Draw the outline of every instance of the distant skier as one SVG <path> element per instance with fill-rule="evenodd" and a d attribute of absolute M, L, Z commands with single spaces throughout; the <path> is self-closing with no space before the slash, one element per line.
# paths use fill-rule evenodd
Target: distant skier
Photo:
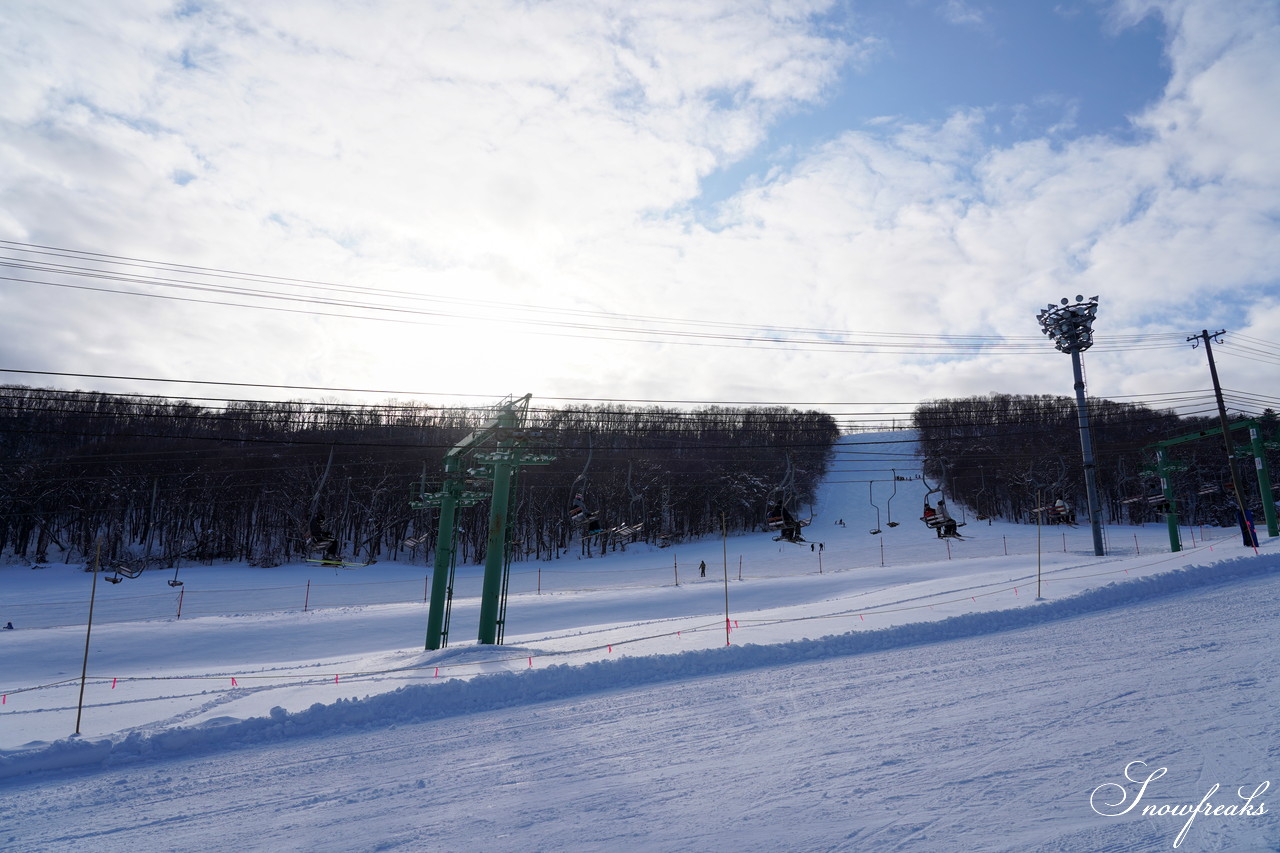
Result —
<path fill-rule="evenodd" d="M 14 630 L 14 626 L 11 620 L 5 624 L 3 630 Z"/>
<path fill-rule="evenodd" d="M 699 567 L 700 573 L 700 577 L 706 577 L 706 565 L 705 561 L 701 561 Z"/>

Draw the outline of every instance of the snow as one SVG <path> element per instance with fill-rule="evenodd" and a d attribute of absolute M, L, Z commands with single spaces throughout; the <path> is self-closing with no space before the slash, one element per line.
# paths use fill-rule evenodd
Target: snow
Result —
<path fill-rule="evenodd" d="M 909 434 L 850 438 L 805 530 L 814 550 L 756 534 L 514 568 L 506 646 L 476 644 L 480 567 L 460 567 L 449 648 L 424 652 L 426 567 L 404 562 L 340 571 L 307 567 L 184 566 L 175 590 L 164 572 L 97 587 L 80 735 L 74 738 L 91 576 L 74 566 L 0 568 L 3 656 L 0 678 L 0 844 L 6 850 L 618 850 L 1170 850 L 1279 850 L 1280 830 L 1270 811 L 1241 814 L 1248 793 L 1273 779 L 1280 759 L 1274 620 L 1280 605 L 1280 539 L 1245 549 L 1233 530 L 1184 530 L 1185 551 L 1171 554 L 1164 526 L 1107 528 L 1108 557 L 1094 557 L 1088 526 L 1037 528 L 967 519 L 965 542 L 939 540 L 916 519 L 926 486 L 919 480 L 898 481 L 891 527 L 878 534 L 865 480 L 884 477 L 881 459 L 910 457 Z M 1219 812 L 1178 817 L 1204 799 Z M 1142 779 L 1165 767 L 1131 810 Z"/>

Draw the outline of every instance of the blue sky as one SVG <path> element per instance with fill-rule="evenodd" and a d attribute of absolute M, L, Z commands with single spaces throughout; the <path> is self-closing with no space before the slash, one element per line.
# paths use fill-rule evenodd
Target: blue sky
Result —
<path fill-rule="evenodd" d="M 1101 397 L 1160 400 L 1206 387 L 1202 354 L 1184 342 L 1203 328 L 1225 328 L 1262 343 L 1262 352 L 1223 348 L 1225 384 L 1248 391 L 1274 386 L 1280 307 L 1275 270 L 1280 268 L 1280 5 L 1274 0 L 900 0 L 482 1 L 256 4 L 236 0 L 56 3 L 18 0 L 0 6 L 0 232 L 7 274 L 0 279 L 0 368 L 451 395 L 838 403 L 846 410 L 906 410 L 914 400 L 991 392 L 1071 394 L 1069 367 L 1039 334 L 1034 312 L 1064 295 L 1100 295 L 1097 344 L 1088 357 L 1090 390 Z M 139 391 L 137 384 L 70 378 L 64 384 Z M 93 253 L 57 258 L 32 253 L 35 245 Z"/>
<path fill-rule="evenodd" d="M 1014 140 L 1041 134 L 1062 122 L 1066 106 L 1074 107 L 1071 135 L 1100 133 L 1130 136 L 1130 118 L 1158 98 L 1168 78 L 1162 28 L 1152 16 L 1124 27 L 1109 22 L 1102 5 L 1095 2 L 977 2 L 966 5 L 880 0 L 841 8 L 857 24 L 869 27 L 886 45 L 882 56 L 865 70 L 851 75 L 827 112 L 848 115 L 857 122 L 883 115 L 900 115 L 911 121 L 927 121 L 952 110 L 971 106 L 996 109 L 1004 133 Z M 1026 123 L 1003 117 L 1026 110 Z"/>
<path fill-rule="evenodd" d="M 817 20 L 832 33 L 855 33 L 867 43 L 865 56 L 848 63 L 820 102 L 804 105 L 772 127 L 758 155 L 727 166 L 703 180 L 702 202 L 710 204 L 738 191 L 743 182 L 765 175 L 784 158 L 788 161 L 850 129 L 874 128 L 881 121 L 928 123 L 957 109 L 982 109 L 989 117 L 988 137 L 997 145 L 1046 136 L 1059 141 L 1096 133 L 1127 141 L 1140 134 L 1130 119 L 1158 99 L 1169 77 L 1163 26 L 1154 14 L 1121 26 L 1100 2 L 994 2 L 966 4 L 909 0 L 871 0 L 867 2 L 837 4 Z"/>

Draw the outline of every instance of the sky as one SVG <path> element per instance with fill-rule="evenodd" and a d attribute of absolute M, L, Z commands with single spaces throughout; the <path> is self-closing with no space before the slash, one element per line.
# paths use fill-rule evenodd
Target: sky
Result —
<path fill-rule="evenodd" d="M 1201 411 L 1211 407 L 1206 359 L 1187 337 L 1227 329 L 1215 351 L 1230 406 L 1254 412 L 1272 404 L 1280 350 L 1280 163 L 1280 4 L 1272 0 L 991 0 L 689 0 L 685 2 L 63 2 L 12 2 L 0 8 L 0 371 L 21 384 L 191 396 L 482 399 L 531 393 L 535 399 L 796 403 L 864 417 L 904 416 L 918 400 L 991 393 L 1073 393 L 1070 363 L 1040 332 L 1035 312 L 1064 297 L 1099 296 L 1095 347 L 1084 357 L 1090 394 Z"/>

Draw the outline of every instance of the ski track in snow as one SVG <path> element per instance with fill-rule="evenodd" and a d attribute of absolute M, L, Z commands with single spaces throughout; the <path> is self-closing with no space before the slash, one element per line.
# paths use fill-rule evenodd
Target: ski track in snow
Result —
<path fill-rule="evenodd" d="M 568 668 L 453 682 L 453 703 L 425 688 L 189 733 L 128 740 L 94 772 L 11 779 L 4 788 L 6 850 L 136 849 L 409 850 L 645 849 L 768 850 L 1168 850 L 1182 823 L 1171 818 L 1100 818 L 1087 805 L 1091 789 L 1120 777 L 1124 764 L 1138 759 L 1171 768 L 1160 802 L 1197 801 L 1215 780 L 1230 788 L 1255 782 L 1274 764 L 1280 715 L 1274 662 L 1257 650 L 1271 647 L 1274 615 L 1280 607 L 1280 579 L 1256 557 L 1236 562 L 1237 571 L 1165 587 L 1153 597 L 1115 590 L 1061 617 L 1019 628 L 992 623 L 974 636 L 854 653 L 833 648 L 839 639 L 793 644 L 785 660 L 762 666 L 749 646 L 738 650 L 742 665 L 712 666 L 713 652 L 601 664 L 619 677 Z M 1182 850 L 1264 850 L 1277 836 L 1273 819 L 1200 817 Z M 1203 625 L 1229 625 L 1231 630 L 1206 636 Z"/>

